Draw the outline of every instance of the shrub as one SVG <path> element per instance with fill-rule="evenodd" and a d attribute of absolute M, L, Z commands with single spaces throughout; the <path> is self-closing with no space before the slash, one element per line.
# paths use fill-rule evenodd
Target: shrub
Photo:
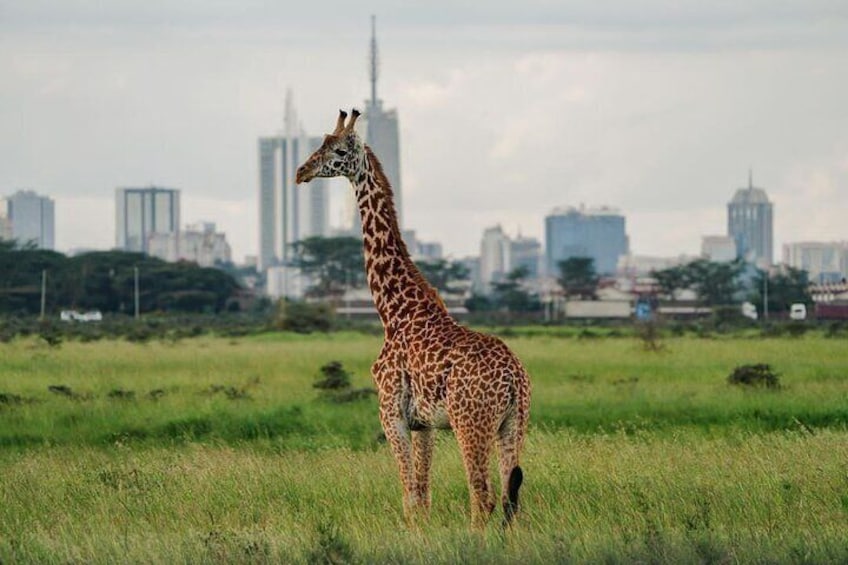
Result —
<path fill-rule="evenodd" d="M 331 305 L 324 303 L 313 303 L 289 301 L 280 301 L 275 322 L 276 329 L 292 331 L 299 333 L 310 333 L 316 331 L 326 332 L 331 330 L 333 326 L 334 313 Z"/>
<path fill-rule="evenodd" d="M 774 389 L 780 388 L 779 379 L 778 375 L 772 371 L 771 367 L 768 364 L 738 365 L 728 377 L 728 383 L 732 385 L 748 386 L 753 387 L 762 387 Z"/>
<path fill-rule="evenodd" d="M 322 390 L 323 398 L 328 401 L 336 403 L 342 403 L 351 402 L 366 398 L 377 393 L 374 389 L 368 387 L 356 389 L 351 388 L 351 382 L 350 375 L 343 367 L 339 361 L 331 361 L 320 368 L 323 377 L 318 379 L 312 387 Z"/>
<path fill-rule="evenodd" d="M 331 361 L 321 367 L 320 371 L 323 377 L 317 380 L 312 387 L 324 390 L 333 390 L 348 389 L 351 385 L 349 373 L 343 367 L 341 362 L 337 361 Z"/>

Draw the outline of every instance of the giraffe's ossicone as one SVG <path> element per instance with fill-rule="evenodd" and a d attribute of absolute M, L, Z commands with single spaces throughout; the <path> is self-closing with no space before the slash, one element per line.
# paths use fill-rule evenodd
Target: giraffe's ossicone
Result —
<path fill-rule="evenodd" d="M 518 509 L 518 492 L 524 477 L 519 462 L 529 417 L 530 385 L 528 374 L 516 356 L 497 338 L 468 329 L 452 319 L 435 289 L 430 286 L 412 260 L 399 231 L 392 189 L 376 156 L 353 129 L 359 114 L 355 109 L 346 124 L 347 114 L 341 110 L 334 133 L 325 136 L 323 144 L 297 169 L 297 183 L 307 182 L 316 177 L 346 176 L 352 184 L 361 216 L 367 280 L 386 336 L 380 353 L 371 370 L 378 392 L 381 425 L 399 466 L 404 493 L 404 509 L 410 520 L 419 511 L 426 514 L 430 506 L 429 476 L 435 428 L 453 428 L 461 450 L 470 491 L 472 518 L 476 525 L 484 525 L 495 506 L 487 464 L 494 446 L 498 448 L 504 522 L 510 523 Z"/>

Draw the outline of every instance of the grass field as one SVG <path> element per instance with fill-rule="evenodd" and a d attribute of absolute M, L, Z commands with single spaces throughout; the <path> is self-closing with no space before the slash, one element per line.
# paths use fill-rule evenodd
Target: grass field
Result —
<path fill-rule="evenodd" d="M 427 523 L 411 529 L 404 526 L 395 464 L 380 437 L 374 396 L 348 403 L 330 402 L 311 386 L 324 363 L 339 359 L 352 374 L 355 388 L 371 386 L 368 370 L 381 339 L 352 333 L 318 335 L 270 334 L 238 339 L 204 337 L 176 343 L 70 342 L 55 348 L 31 338 L 0 346 L 0 562 L 540 562 L 847 562 L 848 558 L 848 352 L 845 340 L 809 335 L 799 338 L 666 339 L 663 353 L 648 352 L 633 338 L 573 339 L 540 332 L 537 336 L 506 339 L 526 363 L 534 381 L 531 430 L 522 463 L 526 477 L 520 526 L 504 537 L 495 518 L 484 535 L 469 531 L 467 493 L 458 450 L 450 433 L 439 435 L 434 471 L 432 515 Z M 745 390 L 727 385 L 727 376 L 737 364 L 768 363 L 781 375 L 779 390 Z"/>

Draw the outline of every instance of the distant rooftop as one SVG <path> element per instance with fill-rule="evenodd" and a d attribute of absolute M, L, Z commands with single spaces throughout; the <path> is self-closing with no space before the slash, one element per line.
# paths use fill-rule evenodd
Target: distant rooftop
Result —
<path fill-rule="evenodd" d="M 734 195 L 731 201 L 731 204 L 769 204 L 769 201 L 765 191 L 761 188 L 753 187 L 752 172 L 753 171 L 749 170 L 749 182 L 748 187 L 739 188 Z"/>
<path fill-rule="evenodd" d="M 549 214 L 549 216 L 561 216 L 573 214 L 580 214 L 586 216 L 616 216 L 621 215 L 619 209 L 608 206 L 603 206 L 592 208 L 588 208 L 581 204 L 579 207 L 570 206 L 566 207 L 558 207 L 553 209 Z"/>
<path fill-rule="evenodd" d="M 753 187 L 739 188 L 734 195 L 731 201 L 732 204 L 768 204 L 769 200 L 764 189 Z"/>

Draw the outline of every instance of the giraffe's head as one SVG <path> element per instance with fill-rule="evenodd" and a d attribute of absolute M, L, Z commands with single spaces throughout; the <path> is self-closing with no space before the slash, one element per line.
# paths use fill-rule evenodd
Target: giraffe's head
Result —
<path fill-rule="evenodd" d="M 332 134 L 326 135 L 322 144 L 297 170 L 296 177 L 296 184 L 307 182 L 317 177 L 331 177 L 344 176 L 350 178 L 356 169 L 364 153 L 363 145 L 354 128 L 355 123 L 360 114 L 355 108 L 350 119 L 346 124 L 347 113 L 340 110 L 335 130 Z"/>

